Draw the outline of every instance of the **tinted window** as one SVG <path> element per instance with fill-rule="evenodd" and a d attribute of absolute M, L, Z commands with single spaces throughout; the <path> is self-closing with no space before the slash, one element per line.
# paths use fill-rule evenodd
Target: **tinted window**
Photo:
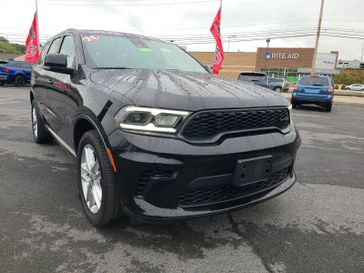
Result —
<path fill-rule="evenodd" d="M 22 68 L 21 64 L 19 63 L 13 63 L 12 62 L 11 67 L 19 68 Z"/>
<path fill-rule="evenodd" d="M 66 55 L 67 55 L 67 67 L 70 68 L 75 68 L 75 60 L 76 56 L 75 47 L 74 41 L 72 36 L 65 36 L 61 47 L 60 53 Z"/>
<path fill-rule="evenodd" d="M 48 42 L 47 45 L 46 43 L 42 49 L 40 57 L 38 59 L 38 64 L 42 64 L 45 56 L 46 55 L 49 48 L 49 44 L 50 45 Z"/>
<path fill-rule="evenodd" d="M 184 51 L 175 45 L 157 40 L 140 37 L 116 35 L 98 35 L 84 35 L 82 39 L 88 65 L 94 68 L 119 68 L 117 67 L 132 68 L 161 69 L 171 69 L 208 73 L 200 64 Z"/>
<path fill-rule="evenodd" d="M 245 81 L 267 81 L 267 76 L 265 74 L 253 73 L 242 73 L 239 75 L 239 79 Z"/>
<path fill-rule="evenodd" d="M 58 53 L 61 42 L 62 41 L 61 37 L 57 38 L 53 41 L 53 42 L 48 52 L 48 54 L 57 53 Z"/>
<path fill-rule="evenodd" d="M 32 69 L 32 65 L 29 63 L 24 63 L 23 66 L 24 64 L 24 68 L 28 69 Z"/>
<path fill-rule="evenodd" d="M 304 85 L 321 86 L 325 86 L 329 85 L 329 82 L 327 78 L 323 77 L 303 77 L 299 80 L 299 84 Z"/>
<path fill-rule="evenodd" d="M 282 79 L 272 78 L 270 78 L 269 81 L 272 82 L 282 82 Z"/>

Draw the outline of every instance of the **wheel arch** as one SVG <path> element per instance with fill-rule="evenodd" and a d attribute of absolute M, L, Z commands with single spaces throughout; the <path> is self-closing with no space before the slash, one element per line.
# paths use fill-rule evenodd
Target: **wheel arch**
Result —
<path fill-rule="evenodd" d="M 90 130 L 96 130 L 100 136 L 106 149 L 109 147 L 106 135 L 100 124 L 88 115 L 84 114 L 82 114 L 77 117 L 73 127 L 73 135 L 74 145 L 76 153 L 77 153 L 78 146 L 83 135 L 85 133 Z"/>
<path fill-rule="evenodd" d="M 73 133 L 74 145 L 76 154 L 78 154 L 78 148 L 80 141 L 82 137 L 87 131 L 92 130 L 96 130 L 98 133 L 103 143 L 103 144 L 108 156 L 113 169 L 114 173 L 117 173 L 117 169 L 115 163 L 111 149 L 109 148 L 110 146 L 105 133 L 100 122 L 97 122 L 90 117 L 90 116 L 83 114 L 81 114 L 76 120 L 75 124 L 74 122 Z M 100 123 L 99 125 L 97 124 Z"/>

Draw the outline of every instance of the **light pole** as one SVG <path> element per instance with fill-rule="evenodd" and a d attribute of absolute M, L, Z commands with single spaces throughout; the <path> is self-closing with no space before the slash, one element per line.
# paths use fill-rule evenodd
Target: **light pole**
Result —
<path fill-rule="evenodd" d="M 265 62 L 264 69 L 266 73 L 267 63 L 267 55 L 269 47 L 269 44 L 271 40 L 269 38 L 267 39 L 266 40 L 267 45 L 264 58 L 265 60 Z"/>
<path fill-rule="evenodd" d="M 314 52 L 313 58 L 311 71 L 311 75 L 313 75 L 315 74 L 315 70 L 317 54 L 318 49 L 319 45 L 319 42 L 321 30 L 321 26 L 323 13 L 324 4 L 324 0 L 321 0 L 320 12 L 318 24 L 316 39 L 315 47 Z"/>

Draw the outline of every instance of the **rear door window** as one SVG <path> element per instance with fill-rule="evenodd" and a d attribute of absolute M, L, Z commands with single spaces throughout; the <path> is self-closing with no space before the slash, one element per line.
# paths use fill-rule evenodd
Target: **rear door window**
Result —
<path fill-rule="evenodd" d="M 321 77 L 303 77 L 299 80 L 299 84 L 303 85 L 320 86 L 325 86 L 329 85 L 329 82 L 327 78 Z"/>
<path fill-rule="evenodd" d="M 19 68 L 23 68 L 22 67 L 20 63 L 14 63 L 10 65 L 12 66 L 11 67 Z"/>
<path fill-rule="evenodd" d="M 246 73 L 248 74 L 240 74 L 239 77 L 240 80 L 251 81 L 267 81 L 267 77 L 265 75 L 259 74 L 250 74 Z"/>

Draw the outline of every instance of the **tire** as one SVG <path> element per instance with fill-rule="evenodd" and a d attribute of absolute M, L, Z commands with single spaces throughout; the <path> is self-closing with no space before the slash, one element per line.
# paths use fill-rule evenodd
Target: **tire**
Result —
<path fill-rule="evenodd" d="M 45 129 L 44 123 L 41 117 L 40 116 L 36 106 L 35 100 L 33 100 L 31 106 L 31 115 L 32 129 L 34 141 L 39 144 L 43 144 L 50 143 L 53 141 L 52 137 L 46 128 Z"/>
<path fill-rule="evenodd" d="M 325 106 L 325 111 L 327 112 L 331 112 L 332 108 L 332 104 L 328 104 L 330 105 Z"/>
<path fill-rule="evenodd" d="M 273 89 L 275 90 L 274 91 L 281 93 L 282 92 L 282 88 L 281 87 L 277 87 Z"/>
<path fill-rule="evenodd" d="M 100 227 L 111 223 L 122 216 L 122 209 L 115 176 L 107 152 L 99 135 L 96 130 L 89 130 L 81 138 L 77 153 L 78 157 L 78 184 L 79 194 L 83 210 L 90 223 L 96 227 Z"/>
<path fill-rule="evenodd" d="M 17 75 L 14 80 L 15 87 L 16 86 L 21 86 L 25 85 L 25 80 L 24 76 L 20 75 Z"/>

